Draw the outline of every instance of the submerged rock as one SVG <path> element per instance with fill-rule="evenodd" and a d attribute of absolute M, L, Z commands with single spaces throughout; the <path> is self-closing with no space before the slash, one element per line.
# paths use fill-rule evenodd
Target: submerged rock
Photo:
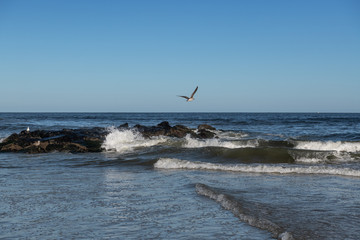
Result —
<path fill-rule="evenodd" d="M 57 151 L 62 152 L 82 153 L 87 152 L 102 152 L 102 144 L 109 132 L 106 128 L 94 127 L 95 128 L 73 129 L 65 129 L 58 131 L 47 131 L 43 130 L 29 131 L 23 131 L 18 134 L 14 133 L 0 143 L 0 152 L 14 152 L 37 153 L 44 153 Z M 129 128 L 127 123 L 123 124 L 118 127 L 119 130 L 130 129 L 134 129 L 141 133 L 146 138 L 157 136 L 165 136 L 182 138 L 189 134 L 195 138 L 212 138 L 216 135 L 207 129 L 213 130 L 214 128 L 208 125 L 197 129 L 191 129 L 185 126 L 181 125 L 170 126 L 169 122 L 164 121 L 155 126 L 145 126 L 137 124 L 133 128 Z"/>

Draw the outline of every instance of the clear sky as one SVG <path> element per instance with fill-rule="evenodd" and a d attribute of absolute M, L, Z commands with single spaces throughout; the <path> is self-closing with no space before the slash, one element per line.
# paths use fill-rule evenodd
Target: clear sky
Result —
<path fill-rule="evenodd" d="M 221 0 L 217 1 L 205 0 L 127 0 L 106 1 L 74 0 L 0 0 L 0 112 L 34 111 L 139 112 L 224 112 L 360 112 L 360 0 L 301 0 L 297 1 L 265 0 Z M 196 86 L 200 86 L 194 101 L 189 103 L 176 95 L 190 95 Z"/>

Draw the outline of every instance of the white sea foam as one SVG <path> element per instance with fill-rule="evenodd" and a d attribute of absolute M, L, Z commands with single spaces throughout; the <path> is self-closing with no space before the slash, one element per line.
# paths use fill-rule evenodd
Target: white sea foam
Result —
<path fill-rule="evenodd" d="M 287 166 L 267 165 L 263 164 L 259 165 L 247 164 L 218 164 L 202 162 L 192 162 L 190 161 L 171 158 L 160 158 L 154 165 L 155 168 L 162 169 L 178 169 L 201 170 L 207 170 L 228 171 L 250 173 L 262 173 L 285 174 L 315 174 L 338 175 L 360 177 L 360 171 L 348 168 L 340 168 L 324 166 L 297 166 L 291 165 Z"/>
<path fill-rule="evenodd" d="M 6 138 L 0 138 L 0 143 L 2 143 L 5 139 Z"/>
<path fill-rule="evenodd" d="M 213 147 L 221 147 L 235 149 L 233 148 L 237 148 L 256 147 L 257 144 L 255 142 L 251 143 L 248 141 L 244 142 L 236 141 L 225 141 L 221 139 L 217 138 L 207 139 L 201 140 L 203 139 L 195 139 L 190 137 L 192 136 L 188 135 L 185 138 L 186 141 L 184 145 L 185 148 L 194 148 Z"/>
<path fill-rule="evenodd" d="M 105 150 L 110 151 L 114 151 L 122 153 L 130 152 L 137 148 L 142 147 L 148 147 L 153 146 L 166 141 L 166 138 L 162 137 L 156 137 L 149 139 L 145 139 L 138 131 L 132 130 L 120 130 L 115 128 L 111 128 L 109 133 L 106 138 L 102 146 Z"/>
<path fill-rule="evenodd" d="M 360 152 L 360 142 L 354 142 L 328 141 L 324 142 L 320 141 L 300 141 L 299 143 L 298 141 L 295 147 L 297 149 L 310 150 L 329 151 L 333 151 L 344 152 L 342 151 L 349 152 Z"/>
<path fill-rule="evenodd" d="M 299 158 L 294 160 L 297 161 L 295 162 L 302 163 L 313 164 L 325 162 L 325 159 L 313 158 Z"/>

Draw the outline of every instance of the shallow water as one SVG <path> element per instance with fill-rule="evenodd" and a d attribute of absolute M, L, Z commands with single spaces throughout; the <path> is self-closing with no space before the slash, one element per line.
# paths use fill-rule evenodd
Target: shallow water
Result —
<path fill-rule="evenodd" d="M 0 153 L 0 238 L 13 238 L 48 239 L 61 238 L 92 239 L 96 238 L 157 239 L 272 239 L 287 231 L 294 239 L 360 239 L 360 211 L 359 138 L 360 114 L 275 114 L 244 114 L 208 113 L 192 114 L 189 121 L 189 114 L 142 114 L 126 113 L 114 114 L 66 113 L 37 114 L 5 113 L 0 115 L 0 137 L 24 130 L 29 124 L 31 130 L 72 128 L 101 126 L 105 127 L 118 126 L 123 123 L 153 125 L 167 119 L 171 125 L 180 124 L 195 127 L 203 122 L 224 130 L 218 133 L 221 138 L 208 140 L 185 139 L 143 139 L 134 132 L 120 133 L 115 129 L 109 133 L 114 137 L 106 143 L 109 148 L 102 153 L 72 154 L 68 153 L 24 154 Z M 204 189 L 210 191 L 210 195 L 204 194 Z M 270 222 L 275 228 L 266 228 Z"/>

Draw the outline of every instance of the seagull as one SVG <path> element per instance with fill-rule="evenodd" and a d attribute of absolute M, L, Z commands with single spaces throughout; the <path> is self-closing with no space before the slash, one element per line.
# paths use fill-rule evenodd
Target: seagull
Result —
<path fill-rule="evenodd" d="M 193 101 L 195 99 L 194 96 L 197 90 L 198 90 L 198 85 L 192 94 L 190 98 L 186 96 L 178 96 L 186 99 L 187 99 L 187 102 Z"/>

